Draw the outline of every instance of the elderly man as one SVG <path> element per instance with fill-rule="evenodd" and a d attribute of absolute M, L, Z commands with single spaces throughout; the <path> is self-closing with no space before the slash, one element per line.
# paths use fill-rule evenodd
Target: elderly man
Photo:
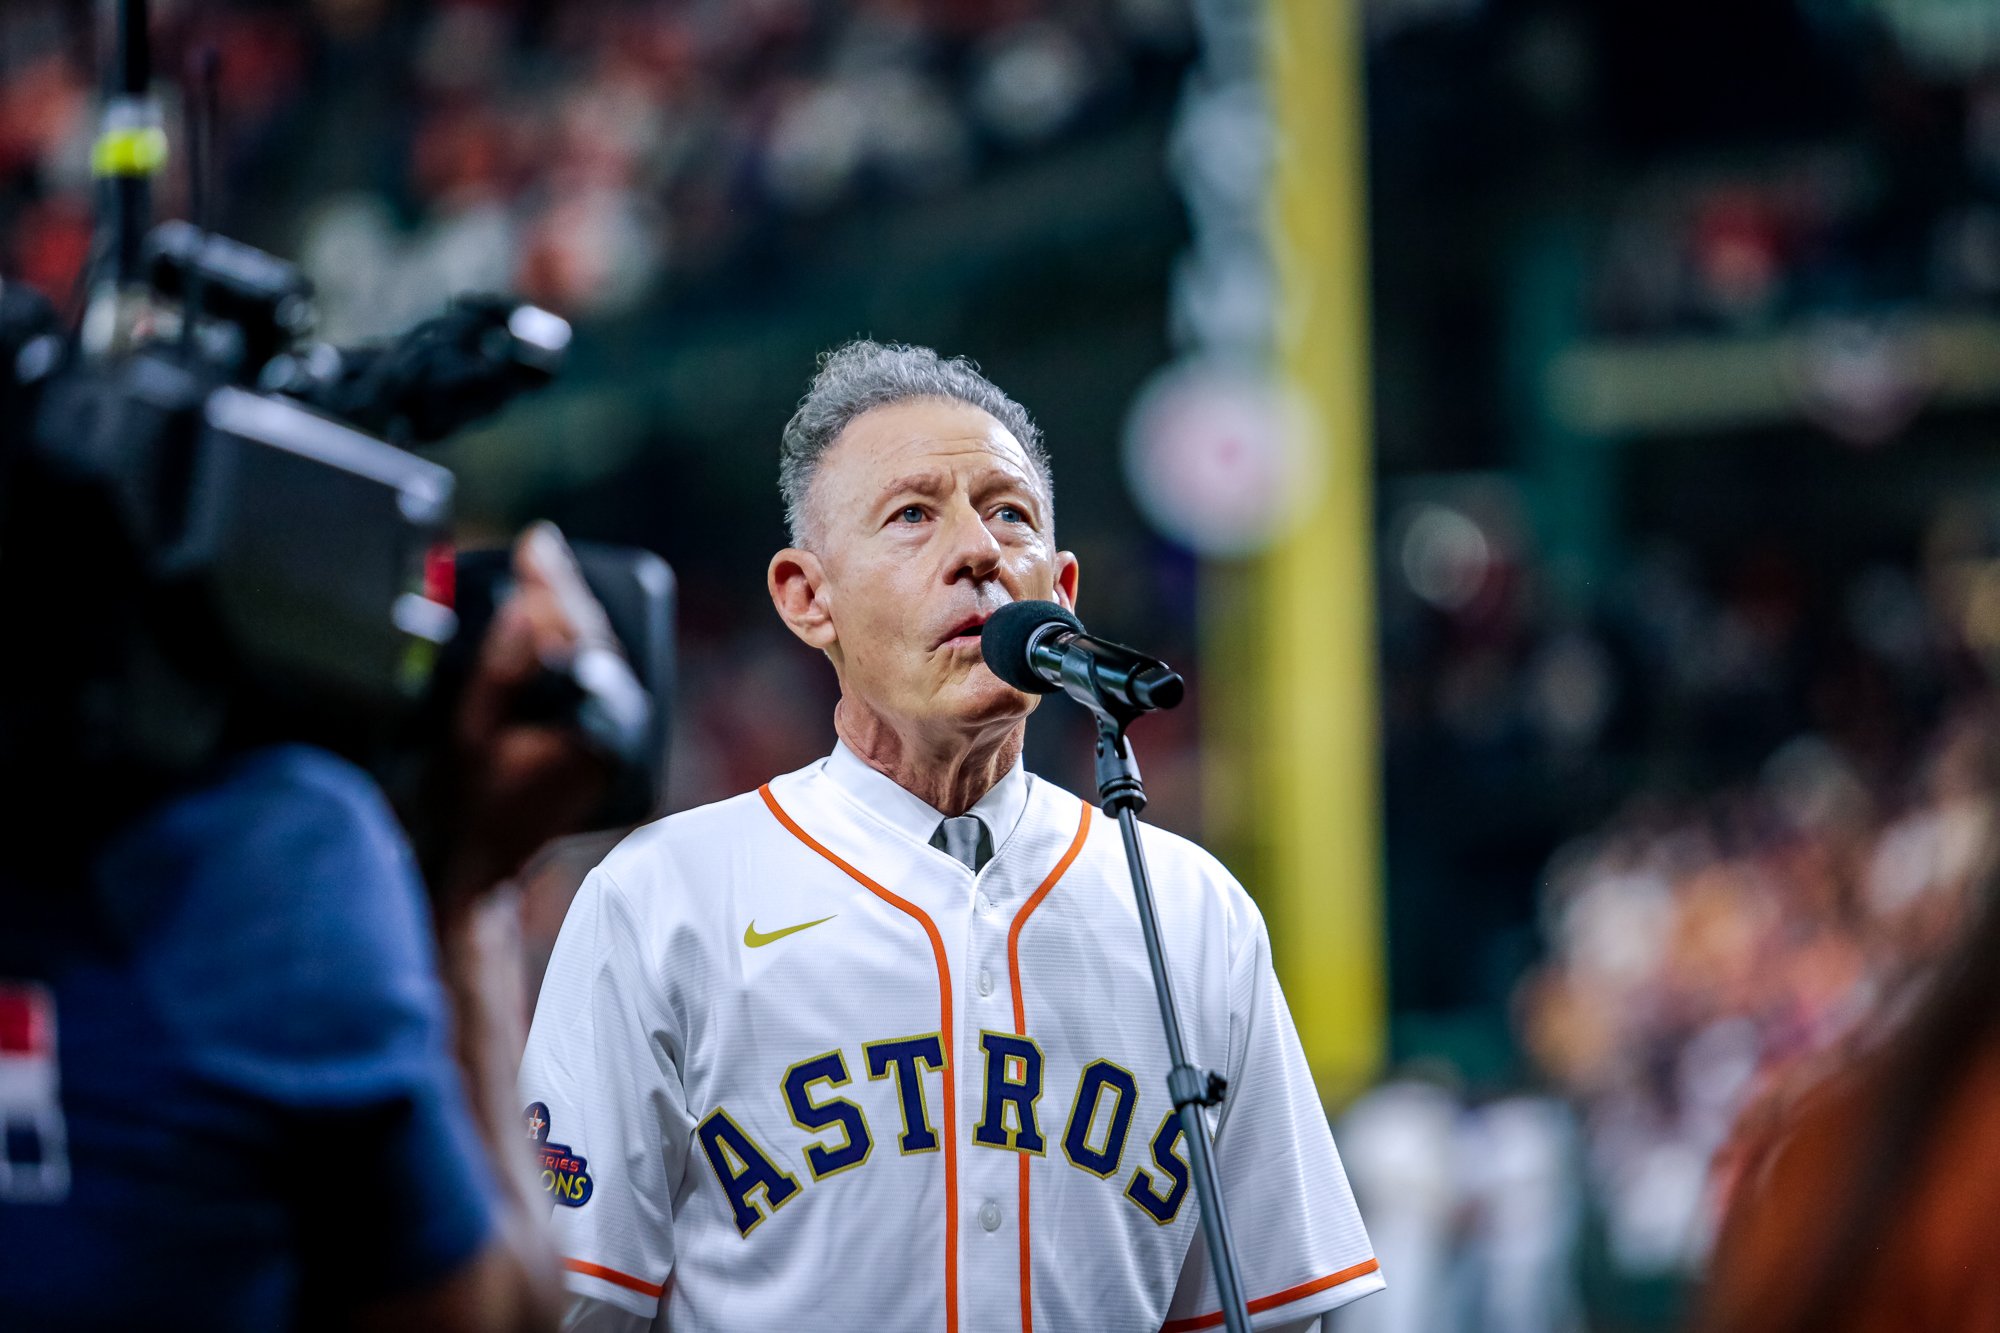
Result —
<path fill-rule="evenodd" d="M 579 1328 L 935 1330 L 941 1332 L 1193 1329 L 1222 1324 L 1180 1132 L 1165 1089 L 1167 1057 L 1116 826 L 1020 764 L 1025 720 L 1038 701 L 1003 684 L 982 664 L 979 629 L 997 608 L 1019 598 L 1075 603 L 1078 560 L 1054 545 L 1050 465 L 1029 415 L 967 363 L 918 348 L 855 342 L 829 355 L 783 437 L 780 477 L 794 544 L 771 559 L 768 590 L 784 623 L 831 661 L 840 685 L 834 753 L 753 793 L 673 816 L 632 834 L 588 879 L 565 922 L 540 997 L 523 1073 L 527 1133 L 539 1143 Z M 1257 1329 L 1310 1330 L 1323 1312 L 1383 1285 L 1270 964 L 1265 924 L 1239 885 L 1199 847 L 1149 828 L 1145 836 L 1191 1057 L 1230 1079 L 1211 1134 Z"/>

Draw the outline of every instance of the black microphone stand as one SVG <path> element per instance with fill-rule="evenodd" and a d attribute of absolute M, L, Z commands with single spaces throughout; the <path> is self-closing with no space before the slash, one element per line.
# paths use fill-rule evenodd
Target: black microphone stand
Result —
<path fill-rule="evenodd" d="M 1126 731 L 1137 713 L 1118 708 L 1100 696 L 1088 705 L 1097 718 L 1096 771 L 1102 808 L 1116 815 L 1120 828 L 1170 1059 L 1168 1091 L 1179 1118 L 1200 1210 L 1200 1218 L 1227 1332 L 1249 1333 L 1250 1327 L 1237 1260 L 1211 1152 L 1203 1108 L 1220 1104 L 1227 1089 L 1226 1079 L 1215 1071 L 1196 1068 L 1188 1060 L 1161 939 L 1159 920 L 1149 872 L 1140 839 L 1137 817 L 1148 801 Z"/>

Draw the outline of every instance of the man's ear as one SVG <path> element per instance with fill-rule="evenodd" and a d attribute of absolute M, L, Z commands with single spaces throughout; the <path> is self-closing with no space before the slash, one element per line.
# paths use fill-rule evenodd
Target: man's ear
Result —
<path fill-rule="evenodd" d="M 1062 551 L 1057 553 L 1054 560 L 1055 568 L 1054 590 L 1057 603 L 1066 609 L 1074 612 L 1079 584 L 1079 564 L 1077 556 L 1073 552 Z"/>
<path fill-rule="evenodd" d="M 767 585 L 774 607 L 789 629 L 806 644 L 822 651 L 828 650 L 837 639 L 827 603 L 824 568 L 818 556 L 800 548 L 787 547 L 774 555 L 767 569 Z"/>

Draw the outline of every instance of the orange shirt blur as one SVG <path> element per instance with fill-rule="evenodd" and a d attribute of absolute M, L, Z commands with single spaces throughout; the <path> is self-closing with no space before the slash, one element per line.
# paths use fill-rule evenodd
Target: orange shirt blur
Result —
<path fill-rule="evenodd" d="M 1713 1261 L 1697 1329 L 1702 1333 L 1808 1333 L 1802 1324 L 1818 1280 L 1837 1285 L 1810 1333 L 2000 1333 L 2000 1043 L 1989 1040 L 1934 1120 L 1897 1188 L 1875 1207 L 1883 1209 L 1840 1272 L 1828 1273 L 1829 1251 L 1852 1224 L 1859 1169 L 1879 1143 L 1884 1064 L 1879 1057 L 1821 1087 L 1781 1122 L 1752 1135 Z"/>

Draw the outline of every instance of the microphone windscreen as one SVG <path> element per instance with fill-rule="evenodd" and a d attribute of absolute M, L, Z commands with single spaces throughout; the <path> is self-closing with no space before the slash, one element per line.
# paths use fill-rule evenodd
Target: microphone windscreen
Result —
<path fill-rule="evenodd" d="M 1003 682 L 1026 693 L 1051 693 L 1059 688 L 1033 671 L 1028 660 L 1028 645 L 1036 632 L 1051 624 L 1058 624 L 1075 633 L 1083 632 L 1082 624 L 1074 615 L 1057 604 L 1046 601 L 1020 601 L 1003 606 L 989 618 L 981 631 L 981 651 L 987 666 Z"/>

